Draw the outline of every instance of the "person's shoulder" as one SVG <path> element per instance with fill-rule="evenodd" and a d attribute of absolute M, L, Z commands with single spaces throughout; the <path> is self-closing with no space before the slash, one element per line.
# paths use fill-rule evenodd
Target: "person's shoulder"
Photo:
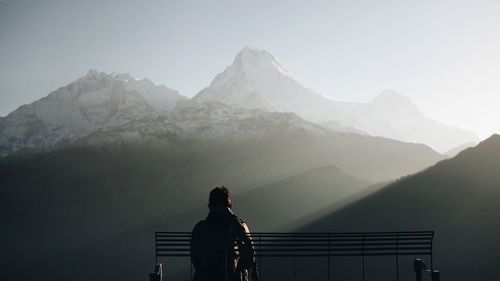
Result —
<path fill-rule="evenodd" d="M 245 224 L 245 221 L 237 216 L 237 215 L 233 213 L 231 217 L 232 217 L 232 219 L 233 223 L 242 225 Z"/>
<path fill-rule="evenodd" d="M 198 222 L 194 227 L 192 231 L 193 233 L 195 232 L 202 231 L 205 227 L 207 222 L 205 221 L 207 220 L 202 220 Z"/>
<path fill-rule="evenodd" d="M 242 224 L 246 224 L 246 223 L 243 219 L 239 218 L 236 219 L 237 223 L 244 225 Z"/>
<path fill-rule="evenodd" d="M 236 216 L 234 216 L 234 221 L 238 229 L 243 232 L 249 232 L 249 229 L 245 221 L 242 219 Z"/>

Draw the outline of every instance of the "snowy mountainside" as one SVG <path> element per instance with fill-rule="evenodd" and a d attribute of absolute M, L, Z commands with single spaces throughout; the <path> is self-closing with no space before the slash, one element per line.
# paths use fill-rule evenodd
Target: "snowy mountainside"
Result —
<path fill-rule="evenodd" d="M 187 100 L 187 98 L 179 94 L 178 91 L 169 88 L 163 85 L 156 85 L 148 79 L 134 79 L 131 75 L 127 73 L 123 74 L 116 74 L 114 73 L 110 75 L 115 78 L 114 79 L 122 81 L 126 90 L 139 92 L 143 98 L 160 114 L 167 114 L 171 113 L 174 109 L 178 101 L 182 101 Z"/>
<path fill-rule="evenodd" d="M 179 137 L 184 137 L 190 134 L 197 137 L 208 137 L 237 134 L 243 137 L 248 135 L 238 122 L 233 123 L 229 120 L 250 120 L 250 114 L 263 122 L 272 122 L 272 120 L 259 119 L 264 116 L 268 118 L 301 118 L 335 132 L 377 136 L 407 142 L 426 144 L 441 153 L 464 143 L 477 141 L 477 137 L 472 133 L 444 125 L 425 116 L 410 99 L 392 90 L 386 90 L 369 103 L 332 101 L 305 87 L 296 79 L 268 52 L 247 46 L 237 54 L 232 64 L 214 78 L 211 84 L 191 99 L 182 96 L 176 91 L 163 86 L 159 86 L 146 79 L 138 80 L 127 74 L 106 74 L 91 69 L 87 75 L 64 87 L 58 89 L 47 96 L 28 105 L 24 105 L 0 120 L 0 155 L 6 155 L 24 149 L 42 149 L 63 143 L 70 143 L 97 132 L 107 135 L 115 129 L 139 137 L 148 131 L 147 135 L 156 135 L 150 130 L 160 130 L 157 134 L 166 130 Z M 135 128 L 135 134 L 126 127 Z M 286 115 L 269 113 L 295 113 Z M 141 123 L 144 128 L 137 128 Z M 149 124 L 146 120 L 154 120 Z"/>
<path fill-rule="evenodd" d="M 47 96 L 27 105 L 23 105 L 5 117 L 0 119 L 0 155 L 5 155 L 24 149 L 42 149 L 63 142 L 70 142 L 87 135 L 100 129 L 119 127 L 134 120 L 149 119 L 171 112 L 178 100 L 187 99 L 176 92 L 165 87 L 157 86 L 147 80 L 136 80 L 125 74 L 107 74 L 91 70 L 84 76 L 64 87 L 59 88 Z M 162 94 L 166 97 L 157 98 L 152 96 Z"/>
<path fill-rule="evenodd" d="M 355 102 L 335 102 L 302 85 L 268 52 L 247 46 L 237 54 L 232 64 L 221 73 L 217 75 L 211 84 L 192 99 L 193 102 L 219 102 L 243 107 L 282 112 L 294 112 L 306 120 L 320 124 L 333 124 L 332 130 L 339 126 L 339 131 L 364 132 L 371 135 L 391 138 L 407 142 L 424 143 L 441 152 L 466 142 L 478 140 L 477 136 L 470 132 L 444 125 L 425 116 L 411 100 L 393 90 L 387 90 L 378 95 L 372 102 L 365 103 Z"/>
<path fill-rule="evenodd" d="M 315 113 L 314 113 L 325 99 L 311 90 L 304 87 L 282 66 L 278 63 L 272 55 L 264 51 L 247 46 L 237 55 L 232 64 L 216 77 L 210 85 L 192 99 L 196 102 L 221 102 L 231 105 L 235 105 L 247 108 L 258 108 L 273 111 L 303 113 L 300 115 L 311 115 L 311 120 Z"/>

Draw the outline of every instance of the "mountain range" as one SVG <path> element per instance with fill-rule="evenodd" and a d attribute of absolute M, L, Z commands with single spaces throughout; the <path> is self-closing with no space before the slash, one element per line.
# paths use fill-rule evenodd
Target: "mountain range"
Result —
<path fill-rule="evenodd" d="M 163 86 L 159 86 L 146 79 L 138 80 L 127 74 L 105 74 L 91 69 L 88 74 L 34 102 L 20 107 L 0 120 L 0 155 L 6 155 L 21 151 L 44 150 L 52 149 L 77 142 L 82 138 L 103 131 L 108 132 L 115 129 L 123 132 L 127 126 L 135 127 L 139 123 L 143 125 L 153 121 L 157 126 L 161 123 L 168 123 L 170 133 L 175 134 L 177 130 L 190 130 L 194 127 L 201 127 L 196 122 L 203 122 L 203 117 L 188 122 L 184 120 L 187 112 L 198 114 L 216 104 L 224 113 L 235 112 L 248 115 L 265 112 L 295 113 L 303 119 L 333 131 L 385 137 L 407 142 L 423 143 L 441 152 L 478 139 L 474 134 L 443 125 L 424 116 L 409 99 L 391 90 L 384 91 L 370 103 L 334 102 L 301 85 L 272 55 L 262 50 L 246 47 L 236 56 L 233 63 L 217 76 L 210 85 L 190 100 L 176 91 Z M 218 132 L 220 137 L 227 132 Z M 237 132 L 244 135 L 244 129 Z M 225 118 L 232 118 L 228 114 Z"/>

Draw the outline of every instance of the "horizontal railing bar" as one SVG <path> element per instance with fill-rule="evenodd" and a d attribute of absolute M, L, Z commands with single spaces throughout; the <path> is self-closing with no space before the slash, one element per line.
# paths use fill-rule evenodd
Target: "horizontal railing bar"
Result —
<path fill-rule="evenodd" d="M 312 237 L 316 236 L 321 237 L 330 236 L 334 237 L 335 236 L 339 237 L 344 236 L 413 236 L 434 235 L 434 231 L 425 231 L 421 232 L 371 232 L 361 233 L 363 232 L 355 233 L 356 232 L 350 233 L 274 233 L 254 232 L 249 235 L 258 235 L 271 237 L 290 236 L 303 236 Z M 190 236 L 192 232 L 155 232 L 155 236 Z"/>
<path fill-rule="evenodd" d="M 302 236 L 292 236 L 294 235 L 286 236 L 269 236 L 265 235 L 248 234 L 249 237 L 259 237 L 262 239 L 288 239 L 292 238 L 323 239 L 327 238 L 332 239 L 360 239 L 364 238 L 369 239 L 418 239 L 424 238 L 431 239 L 434 237 L 431 235 L 400 235 L 402 236 L 394 235 L 387 235 L 365 236 L 361 235 L 357 236 Z M 175 238 L 180 239 L 190 239 L 192 235 L 185 235 L 165 236 L 156 236 L 156 239 L 171 239 Z"/>
<path fill-rule="evenodd" d="M 330 257 L 334 256 L 338 257 L 363 256 L 395 256 L 395 253 L 388 253 L 364 253 L 360 254 L 354 253 L 342 253 L 320 254 L 298 254 L 294 255 L 284 254 L 261 254 L 260 257 L 291 257 L 289 258 L 296 257 L 326 257 L 330 256 Z M 403 253 L 399 253 L 398 256 L 419 255 L 432 255 L 432 252 L 407 252 Z M 158 254 L 157 257 L 191 257 L 191 254 Z"/>
<path fill-rule="evenodd" d="M 320 246 L 324 247 L 333 246 L 344 246 L 363 245 L 367 246 L 388 245 L 396 245 L 394 246 L 401 245 L 429 245 L 432 243 L 426 242 L 399 242 L 399 243 L 395 241 L 393 242 L 379 242 L 373 243 L 375 242 L 363 243 L 296 243 L 298 244 L 290 243 L 265 244 L 258 244 L 260 243 L 254 241 L 253 245 L 255 247 L 278 246 L 293 246 L 297 247 L 308 246 Z"/>
<path fill-rule="evenodd" d="M 361 235 L 368 236 L 397 236 L 395 235 L 404 236 L 416 236 L 427 235 L 431 235 L 434 233 L 378 233 L 281 233 L 283 234 L 275 233 L 264 233 L 252 232 L 252 234 L 262 235 L 269 236 L 293 236 L 291 235 L 299 236 L 329 236 L 327 235 L 334 236 L 363 236 Z"/>
<path fill-rule="evenodd" d="M 271 247 L 326 247 L 333 248 L 338 247 L 359 246 L 363 246 L 367 247 L 374 246 L 382 246 L 393 245 L 396 247 L 399 245 L 431 245 L 431 243 L 423 242 L 402 242 L 396 243 L 398 242 L 390 243 L 389 242 L 383 243 L 324 243 L 304 243 L 296 244 L 292 243 L 264 244 L 260 244 L 254 241 L 253 245 L 255 249 L 256 248 Z M 168 243 L 162 242 L 156 244 L 157 249 L 158 248 L 171 246 L 172 247 L 182 247 L 180 246 L 189 247 L 191 243 Z"/>
<path fill-rule="evenodd" d="M 310 239 L 300 238 L 292 239 L 294 238 L 278 239 L 264 239 L 257 237 L 253 236 L 252 239 L 256 242 L 262 243 L 267 242 L 265 243 L 294 242 L 294 243 L 301 242 L 344 242 L 363 241 L 367 242 L 374 241 L 423 241 L 427 240 L 430 243 L 432 240 L 432 238 L 401 238 L 397 239 L 387 238 L 369 238 L 361 239 L 363 238 L 349 239 Z M 177 239 L 179 238 L 172 239 L 164 238 L 160 238 L 155 240 L 158 242 L 188 242 L 192 239 Z M 219 241 L 218 239 L 213 241 Z"/>
<path fill-rule="evenodd" d="M 319 242 L 329 242 L 327 241 L 333 242 L 337 241 L 339 242 L 366 241 L 421 241 L 426 240 L 430 241 L 433 239 L 429 238 L 401 238 L 397 239 L 387 238 L 368 238 L 364 239 L 360 238 L 352 239 L 312 239 L 299 238 L 293 239 L 294 238 L 278 239 L 259 239 L 259 237 L 252 236 L 254 237 L 252 237 L 254 241 L 263 242 L 289 242 L 293 241 L 294 242 L 308 242 L 312 241 Z"/>
<path fill-rule="evenodd" d="M 329 234 L 327 233 L 336 234 L 399 234 L 410 234 L 417 233 L 415 234 L 428 233 L 434 233 L 434 231 L 433 231 L 427 230 L 429 231 L 393 231 L 379 232 L 375 231 L 365 232 L 252 232 L 255 233 L 260 234 L 283 235 L 295 234 L 306 235 Z M 191 232 L 185 231 L 158 231 L 154 233 L 161 234 L 191 234 Z"/>
<path fill-rule="evenodd" d="M 354 247 L 362 249 L 363 248 L 377 248 L 383 246 L 392 246 L 389 248 L 395 248 L 404 249 L 411 246 L 423 248 L 425 247 L 430 248 L 432 244 L 407 244 L 400 246 L 393 244 L 387 244 L 381 243 L 379 244 L 373 244 L 369 245 L 357 244 L 332 245 L 328 246 L 327 244 L 323 245 L 295 245 L 291 244 L 287 245 L 268 245 L 264 246 L 254 245 L 254 248 L 258 250 L 263 249 L 275 248 L 278 249 L 297 248 L 302 249 L 306 248 L 315 249 L 344 249 L 347 247 Z M 156 249 L 162 249 L 170 247 L 170 246 L 175 247 L 185 247 L 186 249 L 190 249 L 190 244 L 184 244 L 182 245 L 157 245 Z"/>
<path fill-rule="evenodd" d="M 176 239 L 178 238 L 173 239 L 159 238 L 161 239 L 156 239 L 156 241 L 174 242 L 182 242 L 191 241 L 191 238 L 187 239 Z"/>
<path fill-rule="evenodd" d="M 364 248 L 358 247 L 360 248 L 345 248 L 336 250 L 330 249 L 302 249 L 304 248 L 296 249 L 291 248 L 279 249 L 260 249 L 256 251 L 261 252 L 324 252 L 333 251 L 340 252 L 357 251 L 355 252 L 364 251 L 391 251 L 396 252 L 411 250 L 431 250 L 431 247 L 412 247 L 398 248 L 394 247 L 376 248 Z M 191 250 L 186 248 L 181 249 L 177 248 L 178 249 L 158 249 L 159 252 L 188 252 Z"/>
<path fill-rule="evenodd" d="M 401 251 L 408 250 L 429 250 L 432 248 L 428 247 L 407 247 L 403 248 L 399 247 L 400 248 L 396 247 L 374 248 L 366 248 L 359 247 L 355 248 L 348 248 L 336 249 L 339 251 L 371 251 L 386 250 L 390 250 L 394 251 L 398 249 Z M 300 249 L 294 248 L 296 249 L 290 248 L 283 248 L 281 249 L 259 249 L 260 252 L 269 251 L 283 252 L 286 251 L 309 251 L 313 252 L 313 251 L 317 252 L 322 251 L 326 252 L 330 250 L 331 251 L 335 249 L 308 249 L 298 248 Z"/>

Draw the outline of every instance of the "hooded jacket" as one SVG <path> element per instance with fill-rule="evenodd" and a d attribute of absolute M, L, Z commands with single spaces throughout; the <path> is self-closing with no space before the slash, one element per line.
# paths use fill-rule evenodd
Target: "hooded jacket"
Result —
<path fill-rule="evenodd" d="M 255 264 L 255 253 L 247 225 L 232 212 L 230 208 L 224 207 L 216 207 L 211 209 L 206 219 L 199 222 L 194 228 L 192 232 L 191 249 L 191 260 L 196 271 L 194 278 L 195 281 L 248 281 L 248 272 Z"/>

